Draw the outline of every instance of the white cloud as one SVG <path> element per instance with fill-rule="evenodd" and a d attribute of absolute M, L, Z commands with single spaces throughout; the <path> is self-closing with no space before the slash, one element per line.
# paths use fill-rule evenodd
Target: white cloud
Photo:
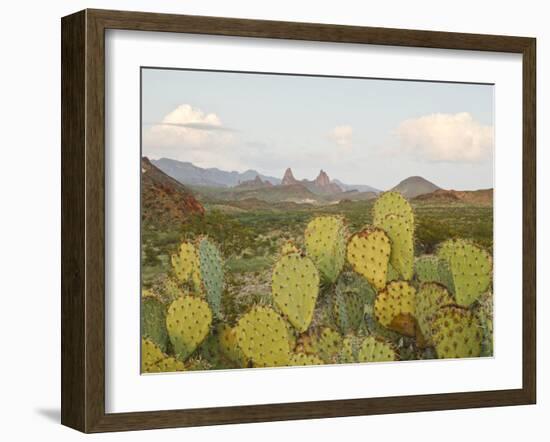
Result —
<path fill-rule="evenodd" d="M 353 130 L 352 126 L 348 125 L 340 125 L 342 126 L 337 126 L 332 129 L 329 133 L 329 138 L 333 140 L 338 146 L 344 150 L 349 150 L 352 148 L 352 144 Z"/>
<path fill-rule="evenodd" d="M 397 129 L 401 149 L 405 150 L 416 158 L 437 162 L 479 162 L 491 156 L 494 142 L 493 127 L 481 124 L 473 119 L 471 113 L 463 112 L 454 114 L 433 114 L 403 121 Z"/>
<path fill-rule="evenodd" d="M 214 113 L 209 113 L 188 104 L 182 104 L 163 117 L 162 122 L 143 127 L 143 154 L 154 158 L 167 157 L 192 162 L 203 167 L 228 167 L 239 168 L 244 166 L 229 150 L 235 143 L 235 132 L 223 125 L 220 117 Z"/>

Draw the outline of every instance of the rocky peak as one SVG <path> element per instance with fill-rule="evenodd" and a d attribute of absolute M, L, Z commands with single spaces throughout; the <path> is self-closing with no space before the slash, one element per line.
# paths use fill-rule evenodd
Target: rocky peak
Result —
<path fill-rule="evenodd" d="M 314 184 L 319 187 L 326 187 L 330 185 L 330 180 L 328 176 L 324 170 L 321 170 L 319 174 L 315 180 L 314 179 Z"/>
<path fill-rule="evenodd" d="M 298 182 L 294 177 L 291 168 L 287 168 L 285 172 L 284 176 L 281 183 L 283 185 L 290 185 L 298 183 Z"/>

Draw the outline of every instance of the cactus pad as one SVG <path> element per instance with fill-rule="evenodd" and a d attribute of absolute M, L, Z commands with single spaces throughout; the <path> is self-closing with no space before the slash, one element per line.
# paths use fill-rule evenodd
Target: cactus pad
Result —
<path fill-rule="evenodd" d="M 427 345 L 433 345 L 432 334 L 432 319 L 434 315 L 441 307 L 454 304 L 454 300 L 445 287 L 437 283 L 430 282 L 428 283 L 423 283 L 416 295 L 415 314 L 420 331 L 424 339 L 424 343 Z"/>
<path fill-rule="evenodd" d="M 335 322 L 337 323 L 338 327 L 343 334 L 353 331 L 357 331 L 363 323 L 364 317 L 364 310 L 366 302 L 365 294 L 360 291 L 344 290 L 340 284 L 337 288 L 333 301 L 333 310 Z"/>
<path fill-rule="evenodd" d="M 272 294 L 276 305 L 287 318 L 292 325 L 300 332 L 305 331 L 309 326 L 313 317 L 313 313 L 319 290 L 319 274 L 313 263 L 309 258 L 301 256 L 297 254 L 284 255 L 275 265 L 272 274 Z"/>
<path fill-rule="evenodd" d="M 166 323 L 168 334 L 176 355 L 179 359 L 184 360 L 188 358 L 203 341 L 209 332 L 212 321 L 212 313 L 207 303 L 203 299 L 190 295 L 186 295 L 176 300 L 169 306 L 166 319 Z"/>
<path fill-rule="evenodd" d="M 384 231 L 377 228 L 369 227 L 356 234 L 350 239 L 347 250 L 347 258 L 355 271 L 367 279 L 370 284 L 377 289 L 381 289 L 385 286 L 386 282 L 388 266 L 391 250 L 390 240 Z"/>
<path fill-rule="evenodd" d="M 166 306 L 155 297 L 151 296 L 142 298 L 141 305 L 141 337 L 148 338 L 158 346 L 162 352 L 166 352 L 168 341 L 168 334 L 166 328 Z"/>
<path fill-rule="evenodd" d="M 238 345 L 238 341 L 235 328 L 232 328 L 227 325 L 223 325 L 219 327 L 218 333 L 219 345 L 223 355 L 240 367 L 246 367 L 248 360 Z"/>
<path fill-rule="evenodd" d="M 296 349 L 297 351 L 312 355 L 317 355 L 326 363 L 331 363 L 339 351 L 342 343 L 342 338 L 340 334 L 328 327 L 325 327 L 317 333 L 309 332 L 311 333 L 300 336 Z"/>
<path fill-rule="evenodd" d="M 309 354 L 301 353 L 293 353 L 290 357 L 289 366 L 300 366 L 321 365 L 324 363 L 318 356 Z"/>
<path fill-rule="evenodd" d="M 182 371 L 186 369 L 182 362 L 175 359 L 164 354 L 161 349 L 150 340 L 148 339 L 142 339 L 141 356 L 141 373 L 154 373 L 165 372 Z"/>
<path fill-rule="evenodd" d="M 197 251 L 194 245 L 188 242 L 183 242 L 180 246 L 177 254 L 173 254 L 171 257 L 171 263 L 175 274 L 179 281 L 184 282 L 184 283 L 194 279 L 199 275 L 199 260 Z"/>
<path fill-rule="evenodd" d="M 432 326 L 432 335 L 435 346 L 436 352 L 439 358 L 450 358 L 479 357 L 481 353 L 482 337 L 482 331 L 478 319 L 474 316 L 472 312 L 466 309 L 454 306 L 448 306 L 440 308 L 433 317 Z"/>
<path fill-rule="evenodd" d="M 305 246 L 308 256 L 312 259 L 320 273 L 323 280 L 331 283 L 335 282 L 343 267 L 345 261 L 346 241 L 345 226 L 342 218 L 337 216 L 319 216 L 310 221 L 305 231 Z"/>
<path fill-rule="evenodd" d="M 490 255 L 484 250 L 470 242 L 465 240 L 448 240 L 443 243 L 438 251 L 438 256 L 446 260 L 449 264 L 452 276 L 455 297 L 458 304 L 465 307 L 469 306 L 475 301 L 490 287 L 492 274 L 492 260 Z"/>
<path fill-rule="evenodd" d="M 412 226 L 414 226 L 414 214 L 411 206 L 407 200 L 398 192 L 393 191 L 385 192 L 376 199 L 373 209 L 373 225 L 380 225 L 388 215 L 397 215 L 403 217 L 403 222 Z"/>
<path fill-rule="evenodd" d="M 224 272 L 221 254 L 217 247 L 208 238 L 204 237 L 198 241 L 198 252 L 200 264 L 200 274 L 207 300 L 216 318 L 220 316 L 221 301 L 223 290 Z"/>
<path fill-rule="evenodd" d="M 240 318 L 235 329 L 238 344 L 245 356 L 252 362 L 255 367 L 265 367 L 284 366 L 289 364 L 290 358 L 290 349 L 288 335 L 288 328 L 283 318 L 272 309 L 268 307 L 256 306 Z"/>
<path fill-rule="evenodd" d="M 391 240 L 391 246 L 390 263 L 394 268 L 404 279 L 408 280 L 412 278 L 414 269 L 414 225 L 405 221 L 405 218 L 399 215 L 389 214 L 376 225 L 382 228 Z"/>
<path fill-rule="evenodd" d="M 389 343 L 380 339 L 378 339 L 373 336 L 368 336 L 362 340 L 360 347 L 357 353 L 357 362 L 379 362 L 396 361 L 398 358 L 397 354 L 393 346 Z"/>
<path fill-rule="evenodd" d="M 387 328 L 408 336 L 414 336 L 416 332 L 415 320 L 414 316 L 415 312 L 415 300 L 416 292 L 415 288 L 408 283 L 403 281 L 392 281 L 383 290 L 379 292 L 375 300 L 374 311 L 377 321 Z"/>

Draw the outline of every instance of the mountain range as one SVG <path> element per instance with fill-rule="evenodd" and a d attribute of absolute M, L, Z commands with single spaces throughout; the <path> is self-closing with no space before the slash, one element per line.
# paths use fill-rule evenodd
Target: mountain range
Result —
<path fill-rule="evenodd" d="M 168 175 L 185 185 L 229 188 L 237 186 L 244 183 L 248 185 L 258 177 L 263 182 L 267 182 L 273 185 L 278 185 L 282 183 L 285 177 L 279 178 L 262 174 L 255 170 L 251 169 L 244 172 L 230 171 L 226 171 L 216 168 L 202 168 L 197 166 L 190 162 L 186 162 L 165 158 L 157 159 L 150 162 Z M 363 185 L 347 184 L 337 179 L 330 180 L 325 172 L 321 170 L 319 176 L 314 180 L 299 180 L 295 179 L 290 168 L 284 173 L 287 178 L 286 183 L 302 184 L 315 193 L 337 193 L 343 191 L 371 192 L 378 193 L 381 191 L 369 185 Z"/>

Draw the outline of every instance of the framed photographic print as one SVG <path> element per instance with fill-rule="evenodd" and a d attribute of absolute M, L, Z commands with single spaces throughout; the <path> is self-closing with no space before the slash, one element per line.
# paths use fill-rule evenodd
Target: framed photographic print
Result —
<path fill-rule="evenodd" d="M 85 432 L 96 432 L 529 404 L 536 399 L 535 300 L 536 237 L 535 42 L 532 38 L 96 10 L 85 10 L 62 19 L 62 423 Z"/>

